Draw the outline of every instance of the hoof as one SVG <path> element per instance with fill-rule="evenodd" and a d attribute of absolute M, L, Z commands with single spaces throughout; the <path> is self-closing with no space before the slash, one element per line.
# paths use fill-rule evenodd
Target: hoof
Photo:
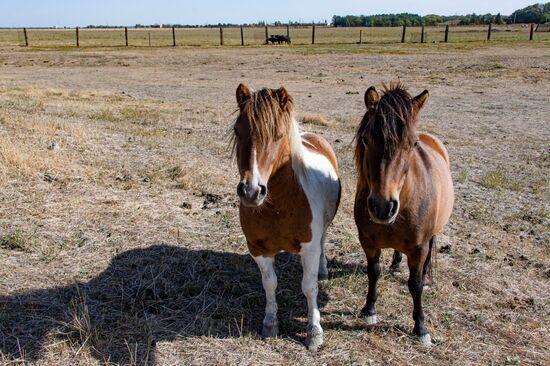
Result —
<path fill-rule="evenodd" d="M 373 325 L 377 323 L 377 318 L 376 314 L 374 315 L 366 316 L 365 319 L 367 325 Z"/>
<path fill-rule="evenodd" d="M 323 341 L 323 332 L 321 328 L 319 327 L 310 327 L 308 324 L 307 335 L 305 343 L 305 344 L 308 350 L 312 351 L 316 351 L 322 345 Z"/>
<path fill-rule="evenodd" d="M 418 336 L 418 339 L 421 344 L 426 347 L 431 347 L 432 345 L 431 337 L 428 333 L 422 336 Z"/>
<path fill-rule="evenodd" d="M 328 273 L 320 273 L 319 271 L 318 276 L 318 280 L 321 281 L 325 281 L 329 279 Z"/>
<path fill-rule="evenodd" d="M 261 334 L 262 338 L 268 338 L 277 337 L 279 334 L 279 326 L 278 322 L 274 322 L 276 323 L 269 325 L 265 325 L 265 323 L 262 327 Z"/>

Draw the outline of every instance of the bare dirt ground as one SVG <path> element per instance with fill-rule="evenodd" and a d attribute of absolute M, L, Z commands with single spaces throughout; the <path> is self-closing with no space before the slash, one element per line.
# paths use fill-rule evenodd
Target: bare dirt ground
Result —
<path fill-rule="evenodd" d="M 550 217 L 548 177 L 550 170 L 550 50 L 546 42 L 536 46 L 416 47 L 341 47 L 118 50 L 0 50 L 0 363 L 29 362 L 50 365 L 99 364 L 380 364 L 550 364 L 549 314 L 550 310 Z M 300 289 L 301 268 L 295 256 L 281 255 L 278 261 L 281 338 L 264 341 L 258 337 L 265 301 L 259 271 L 248 255 L 238 221 L 236 193 L 237 172 L 228 147 L 228 131 L 236 111 L 235 89 L 242 80 L 255 88 L 286 86 L 294 99 L 304 128 L 324 135 L 337 151 L 343 183 L 343 200 L 328 237 L 330 280 L 320 284 L 320 302 L 326 343 L 316 354 L 305 350 L 306 303 Z M 366 289 L 365 257 L 358 242 L 352 216 L 355 181 L 351 144 L 354 131 L 364 111 L 363 92 L 371 85 L 400 78 L 414 94 L 429 88 L 431 97 L 421 116 L 421 127 L 443 139 L 451 156 L 457 199 L 452 219 L 439 243 L 435 286 L 424 294 L 427 323 L 436 346 L 425 350 L 412 337 L 412 302 L 406 286 L 407 270 L 395 278 L 385 273 L 379 283 L 378 326 L 367 326 L 359 315 Z M 392 253 L 386 252 L 383 265 L 387 268 Z"/>

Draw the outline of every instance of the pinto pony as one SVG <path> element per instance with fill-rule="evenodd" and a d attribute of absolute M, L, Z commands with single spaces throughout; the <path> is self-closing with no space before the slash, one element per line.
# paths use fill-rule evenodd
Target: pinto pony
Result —
<path fill-rule="evenodd" d="M 293 100 L 285 88 L 260 90 L 255 93 L 241 83 L 235 91 L 240 112 L 234 124 L 235 149 L 240 178 L 237 189 L 240 200 L 240 222 L 247 241 L 249 251 L 259 267 L 266 296 L 265 317 L 262 324 L 261 336 L 266 337 L 277 336 L 279 332 L 276 295 L 277 279 L 274 269 L 274 256 L 282 251 L 300 254 L 303 270 L 302 289 L 308 303 L 308 321 L 306 343 L 308 349 L 316 350 L 322 343 L 323 337 L 317 300 L 318 288 L 317 281 L 328 277 L 325 243 L 326 232 L 337 211 L 340 195 L 340 183 L 336 157 L 331 147 L 324 138 L 310 133 L 300 134 L 297 122 L 293 116 Z"/>
<path fill-rule="evenodd" d="M 425 346 L 431 345 L 431 338 L 425 325 L 421 299 L 422 291 L 431 270 L 431 254 L 435 249 L 435 237 L 446 225 L 453 209 L 454 195 L 448 154 L 443 144 L 434 136 L 417 130 L 419 112 L 429 96 L 426 90 L 413 99 L 400 83 L 385 88 L 381 96 L 372 86 L 365 93 L 366 112 L 356 133 L 355 159 L 358 178 L 354 214 L 361 244 L 367 257 L 368 264 L 367 269 L 369 282 L 365 305 L 362 310 L 368 324 L 376 323 L 376 286 L 381 271 L 379 261 L 382 247 L 396 250 L 391 268 L 398 269 L 402 252 L 407 256 L 410 273 L 408 285 L 414 304 L 413 318 L 415 323 L 413 332 Z"/>

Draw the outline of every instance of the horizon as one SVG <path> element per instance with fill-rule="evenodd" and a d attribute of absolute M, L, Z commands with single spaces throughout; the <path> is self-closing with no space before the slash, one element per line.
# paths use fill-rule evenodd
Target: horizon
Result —
<path fill-rule="evenodd" d="M 268 2 L 263 3 L 249 0 L 242 1 L 237 5 L 219 0 L 206 1 L 199 3 L 188 1 L 175 2 L 166 0 L 158 0 L 152 8 L 151 3 L 143 0 L 120 0 L 115 3 L 105 0 L 82 3 L 66 0 L 47 1 L 29 0 L 23 3 L 15 0 L 3 0 L 0 6 L 0 28 L 41 27 L 82 27 L 98 25 L 113 26 L 133 26 L 137 24 L 149 25 L 158 24 L 204 25 L 229 24 L 252 24 L 262 22 L 269 24 L 276 22 L 331 22 L 333 16 L 392 14 L 406 13 L 422 15 L 457 16 L 471 14 L 494 14 L 509 15 L 514 11 L 538 2 L 530 0 L 510 0 L 506 1 L 490 0 L 482 2 L 473 0 L 449 3 L 436 0 L 419 1 L 413 4 L 403 0 L 396 0 L 390 4 L 366 4 L 362 1 L 350 0 L 335 2 L 328 0 L 294 2 L 289 0 L 279 0 L 275 6 Z"/>

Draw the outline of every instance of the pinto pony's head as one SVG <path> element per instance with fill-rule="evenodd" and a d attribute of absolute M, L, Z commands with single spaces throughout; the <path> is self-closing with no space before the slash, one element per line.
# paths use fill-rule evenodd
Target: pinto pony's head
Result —
<path fill-rule="evenodd" d="M 240 112 L 233 126 L 236 157 L 240 175 L 240 181 L 237 187 L 237 192 L 243 205 L 251 207 L 261 206 L 268 194 L 267 189 L 268 181 L 272 173 L 276 169 L 281 157 L 281 147 L 289 145 L 289 134 L 292 124 L 293 100 L 284 87 L 277 89 L 262 89 L 253 93 L 245 84 L 240 84 L 236 91 L 236 97 Z"/>
<path fill-rule="evenodd" d="M 418 143 L 416 130 L 419 112 L 428 98 L 427 90 L 415 97 L 411 96 L 400 83 L 390 83 L 389 87 L 385 86 L 381 96 L 373 86 L 365 92 L 365 102 L 367 110 L 360 124 L 355 137 L 356 144 L 355 151 L 356 168 L 359 174 L 360 183 L 368 187 L 369 195 L 367 201 L 367 205 L 370 216 L 373 221 L 383 224 L 392 224 L 397 217 L 400 207 L 400 196 L 409 168 L 411 158 Z"/>

